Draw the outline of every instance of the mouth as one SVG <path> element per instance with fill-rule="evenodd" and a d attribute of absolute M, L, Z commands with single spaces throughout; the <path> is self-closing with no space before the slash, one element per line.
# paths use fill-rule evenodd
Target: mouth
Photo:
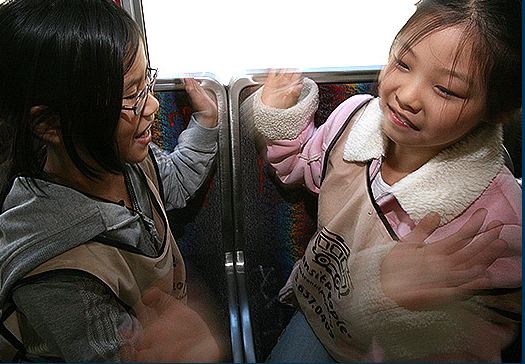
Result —
<path fill-rule="evenodd" d="M 391 118 L 395 124 L 400 126 L 403 127 L 410 128 L 416 131 L 420 131 L 420 128 L 416 127 L 411 121 L 402 114 L 401 114 L 389 105 L 387 105 L 389 109 L 391 116 Z"/>
<path fill-rule="evenodd" d="M 141 133 L 139 135 L 135 136 L 135 139 L 145 139 L 150 137 L 151 135 L 151 130 L 152 124 L 149 124 L 147 128 Z"/>

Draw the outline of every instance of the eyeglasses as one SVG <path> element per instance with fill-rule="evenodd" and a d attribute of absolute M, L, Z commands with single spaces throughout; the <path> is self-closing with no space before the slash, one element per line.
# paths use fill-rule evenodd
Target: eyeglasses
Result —
<path fill-rule="evenodd" d="M 139 115 L 142 111 L 146 100 L 149 93 L 152 92 L 157 79 L 158 69 L 147 68 L 147 83 L 145 87 L 138 95 L 133 105 L 134 106 L 129 106 L 123 105 L 122 108 L 124 110 L 132 110 L 135 115 Z"/>

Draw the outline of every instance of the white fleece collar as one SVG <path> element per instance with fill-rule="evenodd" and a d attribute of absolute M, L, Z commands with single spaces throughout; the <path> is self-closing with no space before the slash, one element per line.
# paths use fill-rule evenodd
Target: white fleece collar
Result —
<path fill-rule="evenodd" d="M 392 192 L 402 207 L 416 223 L 430 212 L 437 212 L 441 217 L 441 225 L 446 224 L 460 214 L 474 202 L 490 184 L 505 163 L 502 151 L 503 134 L 501 124 L 485 124 L 461 141 L 445 149 L 417 170 L 402 179 L 392 186 Z M 382 114 L 379 104 L 379 99 L 377 98 L 370 102 L 352 127 L 345 145 L 343 158 L 350 162 L 366 162 L 372 159 L 378 159 L 385 155 L 388 140 L 382 129 Z"/>

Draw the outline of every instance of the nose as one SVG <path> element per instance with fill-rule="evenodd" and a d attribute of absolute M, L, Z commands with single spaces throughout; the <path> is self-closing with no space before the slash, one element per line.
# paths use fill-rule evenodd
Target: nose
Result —
<path fill-rule="evenodd" d="M 402 109 L 411 113 L 416 114 L 421 110 L 422 106 L 420 95 L 422 88 L 418 87 L 417 83 L 411 83 L 404 86 L 398 88 L 395 94 L 395 98 L 401 109 Z"/>
<path fill-rule="evenodd" d="M 148 91 L 148 96 L 147 94 L 146 99 L 143 111 L 143 116 L 147 117 L 153 114 L 158 110 L 159 106 L 159 102 L 156 97 L 154 97 L 152 93 Z"/>

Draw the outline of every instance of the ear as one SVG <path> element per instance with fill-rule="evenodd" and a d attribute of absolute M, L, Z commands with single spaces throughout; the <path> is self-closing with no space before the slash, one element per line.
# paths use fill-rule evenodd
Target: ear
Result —
<path fill-rule="evenodd" d="M 33 106 L 30 110 L 30 116 L 34 125 L 34 129 L 33 131 L 36 136 L 41 139 L 46 143 L 51 143 L 56 144 L 60 143 L 60 138 L 59 125 L 58 118 L 50 112 L 49 108 L 45 106 Z M 44 115 L 47 113 L 48 115 Z"/>

